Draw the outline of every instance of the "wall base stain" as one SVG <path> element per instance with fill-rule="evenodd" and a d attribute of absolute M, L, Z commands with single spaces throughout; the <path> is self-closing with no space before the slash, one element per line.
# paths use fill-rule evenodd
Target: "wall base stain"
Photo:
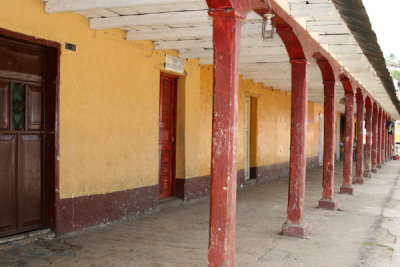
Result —
<path fill-rule="evenodd" d="M 176 197 L 177 197 L 185 201 L 190 201 L 199 199 L 204 198 L 209 196 L 210 186 L 210 176 L 208 175 L 206 176 L 197 177 L 186 179 L 176 179 Z M 289 175 L 289 162 L 284 162 L 282 163 L 274 164 L 250 168 L 250 174 L 251 178 L 255 178 L 258 183 L 271 180 L 285 176 Z M 307 158 L 307 169 L 310 169 L 319 166 L 319 156 Z M 242 170 L 238 170 L 237 176 L 238 182 L 238 189 L 244 187 L 245 183 L 245 174 L 244 169 L 240 169 Z"/>
<path fill-rule="evenodd" d="M 256 167 L 252 167 L 250 173 L 251 171 L 251 177 L 256 179 L 257 183 L 263 182 L 290 175 L 289 174 L 289 162 L 283 162 L 281 163 L 273 164 Z M 319 166 L 319 157 L 318 156 L 314 157 L 307 158 L 307 169 L 310 169 Z"/>
<path fill-rule="evenodd" d="M 206 175 L 208 176 L 203 176 L 186 179 L 182 179 L 176 178 L 176 196 L 186 202 L 189 201 L 204 198 L 209 196 L 210 188 L 210 175 Z M 237 188 L 239 189 L 244 187 L 245 181 L 245 173 L 243 169 L 237 171 Z"/>
<path fill-rule="evenodd" d="M 137 216 L 156 209 L 157 205 L 158 185 L 157 185 L 103 194 L 99 194 L 87 196 L 83 196 L 74 198 L 60 199 L 57 211 L 57 219 L 56 234 L 58 235 L 84 228 L 120 219 L 126 216 Z"/>

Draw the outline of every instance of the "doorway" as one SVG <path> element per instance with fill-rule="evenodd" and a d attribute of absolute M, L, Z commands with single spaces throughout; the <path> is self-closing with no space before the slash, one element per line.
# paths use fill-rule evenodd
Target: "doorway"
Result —
<path fill-rule="evenodd" d="M 339 162 L 340 162 L 341 159 L 340 150 L 341 131 L 341 122 L 340 117 L 336 117 L 336 161 Z"/>
<path fill-rule="evenodd" d="M 319 140 L 320 140 L 319 145 L 319 166 L 321 166 L 323 165 L 323 161 L 324 145 L 324 117 L 322 113 L 320 114 L 319 115 L 319 131 L 320 135 Z"/>
<path fill-rule="evenodd" d="M 175 194 L 175 166 L 176 158 L 176 126 L 177 80 L 177 76 L 164 73 L 160 73 L 160 97 L 159 120 L 159 157 L 160 161 L 159 168 L 159 189 L 158 198 L 161 199 L 170 197 Z"/>
<path fill-rule="evenodd" d="M 256 143 L 257 133 L 257 97 L 246 96 L 245 117 L 245 127 L 244 131 L 245 143 L 245 180 L 254 179 L 256 178 L 256 174 L 255 167 L 257 167 L 256 161 L 257 141 Z"/>
<path fill-rule="evenodd" d="M 55 141 L 57 93 L 58 61 L 58 44 L 53 44 L 55 48 L 46 47 L 29 42 L 22 41 L 32 38 L 2 30 L 0 37 L 0 93 L 0 195 L 0 237 L 17 234 L 50 226 L 49 217 L 55 225 L 55 188 L 56 184 Z M 15 39 L 19 36 L 23 39 Z M 48 194 L 51 190 L 52 194 Z"/>

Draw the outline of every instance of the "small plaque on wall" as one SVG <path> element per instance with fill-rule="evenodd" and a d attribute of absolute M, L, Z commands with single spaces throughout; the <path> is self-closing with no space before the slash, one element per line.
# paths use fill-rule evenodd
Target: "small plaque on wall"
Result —
<path fill-rule="evenodd" d="M 183 59 L 180 59 L 180 58 L 168 55 L 166 55 L 165 67 L 165 71 L 166 70 L 182 74 L 184 71 L 184 64 Z"/>

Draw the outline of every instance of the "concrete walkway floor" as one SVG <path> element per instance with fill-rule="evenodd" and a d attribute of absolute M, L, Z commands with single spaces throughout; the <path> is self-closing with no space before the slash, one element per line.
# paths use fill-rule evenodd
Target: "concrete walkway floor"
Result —
<path fill-rule="evenodd" d="M 335 194 L 340 203 L 338 212 L 317 209 L 317 203 L 321 196 L 322 167 L 307 171 L 306 203 L 305 218 L 311 228 L 311 233 L 307 240 L 282 236 L 280 232 L 286 216 L 288 178 L 253 185 L 249 185 L 238 192 L 237 211 L 237 266 L 400 266 L 400 183 L 398 182 L 400 173 L 400 161 L 390 161 L 372 179 L 368 179 L 364 185 L 355 185 L 355 196 Z M 160 204 L 158 210 L 150 214 L 134 218 L 129 218 L 116 222 L 80 231 L 51 240 L 37 241 L 31 244 L 12 247 L 8 250 L 0 252 L 0 266 L 182 266 L 207 266 L 209 198 L 185 204 L 179 200 L 173 200 Z M 336 164 L 336 193 L 341 182 L 342 165 Z"/>

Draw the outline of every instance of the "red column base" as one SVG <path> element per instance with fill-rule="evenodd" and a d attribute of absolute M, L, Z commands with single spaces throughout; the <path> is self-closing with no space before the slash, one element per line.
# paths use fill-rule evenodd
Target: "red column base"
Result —
<path fill-rule="evenodd" d="M 353 184 L 364 184 L 365 180 L 364 178 L 358 178 L 358 177 L 354 179 Z"/>
<path fill-rule="evenodd" d="M 343 194 L 353 195 L 354 191 L 354 189 L 350 186 L 346 186 L 342 185 L 340 188 L 340 193 Z"/>
<path fill-rule="evenodd" d="M 379 170 L 382 166 L 381 165 L 377 165 L 377 167 Z"/>
<path fill-rule="evenodd" d="M 363 175 L 364 178 L 372 178 L 372 173 L 369 171 L 365 171 Z"/>
<path fill-rule="evenodd" d="M 333 210 L 331 211 L 336 211 L 338 207 L 338 200 L 334 200 L 322 199 L 318 201 L 320 202 L 319 203 L 318 207 L 322 209 Z"/>
<path fill-rule="evenodd" d="M 373 172 L 371 173 L 377 173 L 377 169 L 372 168 L 374 169 L 370 170 Z"/>
<path fill-rule="evenodd" d="M 309 227 L 307 223 L 297 224 L 290 224 L 286 222 L 285 222 L 282 228 L 282 234 L 288 236 L 294 237 L 305 238 L 309 235 Z"/>

